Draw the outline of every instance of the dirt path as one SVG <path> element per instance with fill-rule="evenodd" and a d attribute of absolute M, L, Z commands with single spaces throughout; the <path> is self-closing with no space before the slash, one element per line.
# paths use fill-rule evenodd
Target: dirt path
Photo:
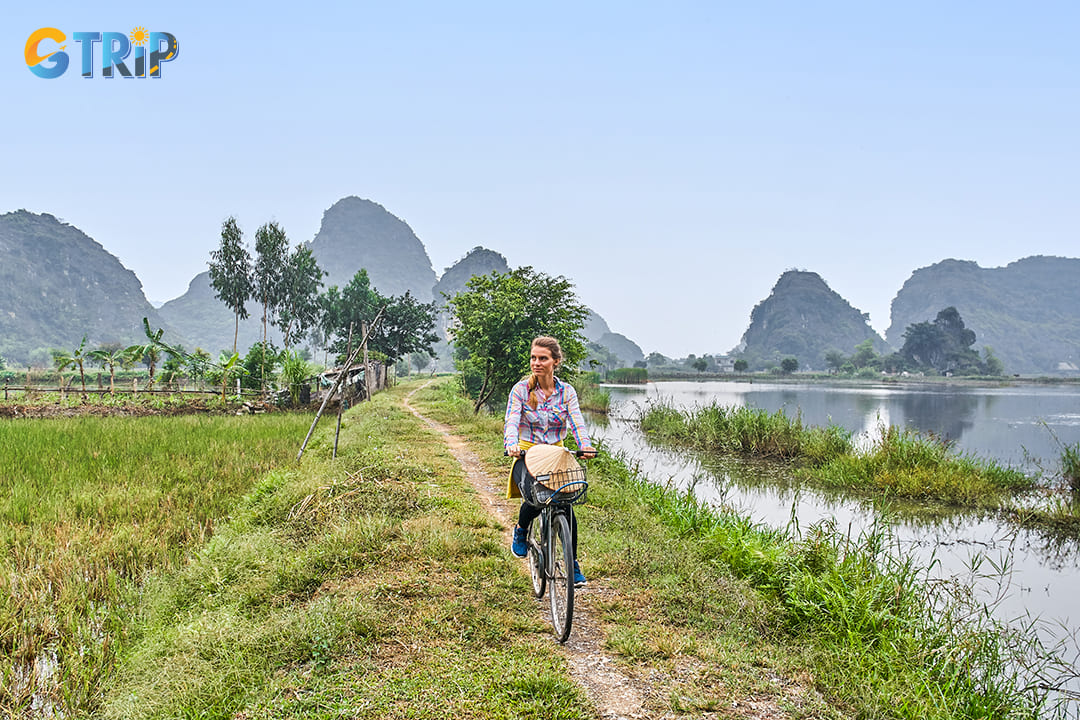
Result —
<path fill-rule="evenodd" d="M 666 716 L 648 712 L 645 705 L 650 696 L 659 697 L 663 684 L 652 677 L 647 681 L 620 667 L 612 656 L 603 650 L 604 639 L 596 618 L 595 604 L 614 592 L 601 581 L 591 580 L 588 586 L 575 594 L 575 608 L 572 635 L 563 647 L 573 678 L 583 686 L 602 718 L 613 720 L 650 720 Z M 505 543 L 509 546 L 519 504 L 505 499 L 506 477 L 493 478 L 485 473 L 476 454 L 467 448 L 464 440 L 453 434 L 451 428 L 425 417 L 408 403 L 412 393 L 405 399 L 405 406 L 430 427 L 442 434 L 449 448 L 464 470 L 468 480 L 475 489 L 482 504 L 502 525 Z M 537 601 L 538 612 L 544 612 L 546 601 Z"/>
<path fill-rule="evenodd" d="M 562 646 L 573 678 L 582 686 L 604 720 L 672 720 L 680 715 L 656 710 L 669 704 L 668 694 L 676 679 L 652 667 L 639 674 L 618 663 L 615 657 L 604 650 L 604 638 L 598 619 L 598 605 L 616 593 L 603 579 L 592 579 L 586 587 L 575 593 L 575 607 L 571 638 Z M 425 387 L 427 383 L 410 392 L 404 399 L 405 407 L 430 427 L 442 434 L 449 448 L 464 470 L 468 481 L 475 489 L 482 504 L 501 524 L 508 553 L 520 501 L 505 499 L 506 475 L 493 478 L 485 473 L 477 455 L 467 448 L 465 440 L 453 434 L 453 428 L 425 417 L 409 403 L 412 394 Z M 791 716 L 781 709 L 774 697 L 748 697 L 718 711 L 694 715 L 703 718 L 737 718 L 741 720 L 784 720 Z M 777 684 L 795 705 L 805 690 L 797 684 L 775 677 Z M 675 674 L 695 674 L 692 663 L 680 669 L 676 664 Z M 546 613 L 546 599 L 537 603 L 537 613 Z"/>

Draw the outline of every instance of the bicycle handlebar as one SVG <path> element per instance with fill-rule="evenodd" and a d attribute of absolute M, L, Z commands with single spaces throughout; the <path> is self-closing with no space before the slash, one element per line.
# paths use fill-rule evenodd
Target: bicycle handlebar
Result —
<path fill-rule="evenodd" d="M 573 453 L 576 457 L 580 458 L 584 458 L 589 454 L 585 451 L 580 449 L 572 451 L 568 449 L 565 451 Z M 596 458 L 599 454 L 599 450 L 593 450 L 592 453 L 592 458 Z M 509 453 L 505 448 L 503 455 L 508 457 Z M 522 455 L 524 455 L 526 451 L 522 449 Z"/>

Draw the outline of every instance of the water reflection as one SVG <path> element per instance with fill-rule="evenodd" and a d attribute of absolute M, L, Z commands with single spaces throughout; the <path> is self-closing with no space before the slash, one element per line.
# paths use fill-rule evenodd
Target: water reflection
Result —
<path fill-rule="evenodd" d="M 934 434 L 948 441 L 959 441 L 967 431 L 974 427 L 974 417 L 980 403 L 980 398 L 976 395 L 956 393 L 905 393 L 899 397 L 899 405 L 902 410 L 905 425 L 925 433 Z"/>

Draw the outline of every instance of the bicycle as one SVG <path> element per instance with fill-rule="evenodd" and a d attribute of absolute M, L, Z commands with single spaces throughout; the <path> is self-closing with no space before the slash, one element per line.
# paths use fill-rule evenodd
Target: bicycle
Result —
<path fill-rule="evenodd" d="M 554 633 L 560 643 L 565 643 L 571 632 L 575 586 L 573 581 L 574 561 L 570 515 L 572 505 L 585 501 L 588 487 L 585 467 L 578 468 L 534 477 L 526 472 L 526 487 L 522 489 L 525 501 L 542 508 L 540 515 L 531 524 L 528 534 L 528 562 L 532 579 L 533 594 L 539 600 L 547 589 Z M 567 450 L 580 458 L 585 452 Z"/>

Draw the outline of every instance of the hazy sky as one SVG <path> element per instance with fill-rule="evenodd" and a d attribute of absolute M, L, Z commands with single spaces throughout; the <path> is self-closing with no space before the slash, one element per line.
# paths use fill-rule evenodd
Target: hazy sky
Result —
<path fill-rule="evenodd" d="M 575 281 L 581 299 L 646 350 L 677 356 L 727 351 L 737 344 L 753 310 L 787 268 L 813 270 L 885 332 L 891 301 L 912 271 L 952 256 L 995 268 L 1032 254 L 1080 255 L 1080 5 L 1073 3 L 606 2 L 525 4 L 508 2 L 298 3 L 282 10 L 265 3 L 62 3 L 7 6 L 0 28 L 1 213 L 20 208 L 53 214 L 85 231 L 138 275 L 150 300 L 163 301 L 182 294 L 218 244 L 222 219 L 235 214 L 250 238 L 259 224 L 276 218 L 294 243 L 313 239 L 325 209 L 347 194 L 375 200 L 410 225 L 425 245 L 437 275 L 478 244 L 504 254 L 512 266 L 528 265 Z M 181 51 L 157 79 L 82 78 L 75 31 L 130 32 L 135 26 L 176 35 Z M 23 50 L 32 31 L 49 25 L 67 33 L 71 66 L 59 79 L 40 79 L 27 68 Z"/>

